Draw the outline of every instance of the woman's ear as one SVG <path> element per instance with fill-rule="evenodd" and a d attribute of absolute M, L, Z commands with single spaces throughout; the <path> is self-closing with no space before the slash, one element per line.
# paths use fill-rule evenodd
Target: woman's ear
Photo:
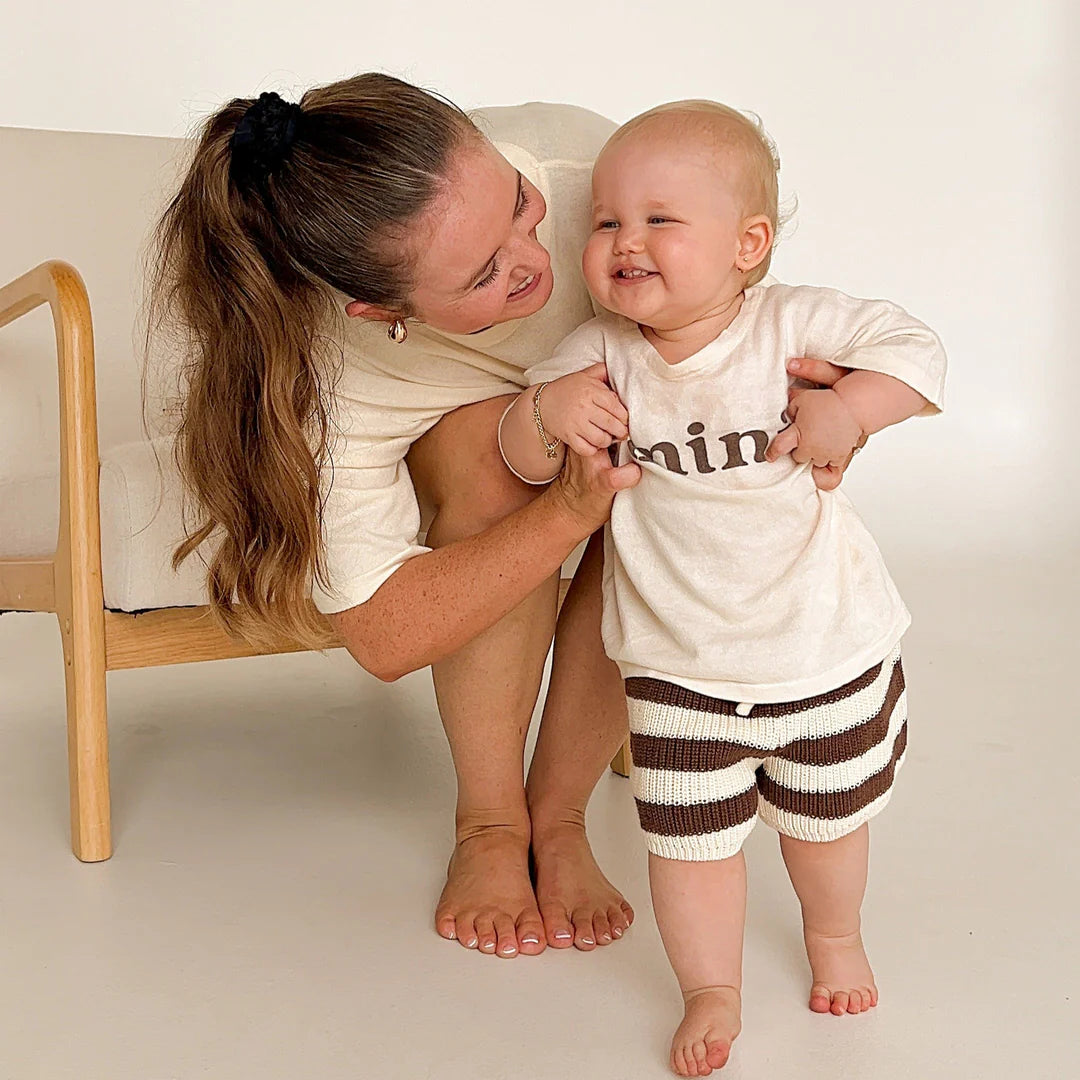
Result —
<path fill-rule="evenodd" d="M 738 269 L 745 272 L 751 270 L 761 263 L 769 252 L 774 239 L 773 226 L 769 217 L 765 215 L 758 215 L 745 220 L 742 225 L 738 263 Z"/>
<path fill-rule="evenodd" d="M 345 312 L 349 318 L 362 318 L 372 321 L 378 321 L 390 323 L 401 316 L 397 313 L 392 312 L 384 308 L 356 300 L 346 303 Z"/>

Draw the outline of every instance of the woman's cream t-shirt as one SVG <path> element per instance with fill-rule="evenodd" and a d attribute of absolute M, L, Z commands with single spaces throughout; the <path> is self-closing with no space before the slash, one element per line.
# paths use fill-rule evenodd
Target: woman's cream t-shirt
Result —
<path fill-rule="evenodd" d="M 452 409 L 525 388 L 525 370 L 550 356 L 565 335 L 594 316 L 594 309 L 581 273 L 580 260 L 590 227 L 592 164 L 616 125 L 595 113 L 570 105 L 534 103 L 479 110 L 472 118 L 503 155 L 543 193 L 548 213 L 537 229 L 538 240 L 550 252 L 554 289 L 545 308 L 523 320 L 500 324 L 478 334 L 458 336 L 411 324 L 407 341 L 398 345 L 388 340 L 385 324 L 345 320 L 344 367 L 334 393 L 334 425 L 324 518 L 328 588 L 313 587 L 314 602 L 324 612 L 339 612 L 367 601 L 405 561 L 428 550 L 419 543 L 420 512 L 404 458 L 411 445 Z"/>

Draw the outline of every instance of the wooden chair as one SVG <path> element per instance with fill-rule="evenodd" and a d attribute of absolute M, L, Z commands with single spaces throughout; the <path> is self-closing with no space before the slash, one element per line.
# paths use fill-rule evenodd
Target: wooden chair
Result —
<path fill-rule="evenodd" d="M 72 851 L 82 862 L 106 861 L 112 853 L 108 759 L 106 671 L 303 650 L 307 647 L 286 638 L 261 651 L 231 637 L 210 617 L 209 608 L 162 608 L 134 615 L 105 609 L 102 584 L 99 503 L 99 467 L 93 335 L 89 298 L 80 275 L 69 263 L 49 260 L 0 289 L 0 328 L 46 303 L 50 306 L 55 330 L 59 381 L 59 457 L 60 497 L 58 538 L 54 554 L 35 558 L 4 558 L 0 552 L 0 610 L 55 612 L 60 626 L 65 667 Z M 629 751 L 625 744 L 611 764 L 615 772 L 629 775 Z M 342 647 L 342 642 L 327 622 L 324 649 Z M 562 582 L 560 604 L 568 583 Z"/>

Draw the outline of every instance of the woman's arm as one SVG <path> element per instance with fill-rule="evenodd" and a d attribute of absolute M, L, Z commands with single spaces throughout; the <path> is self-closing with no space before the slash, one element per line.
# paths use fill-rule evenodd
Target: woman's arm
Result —
<path fill-rule="evenodd" d="M 482 533 L 417 556 L 404 563 L 365 603 L 329 617 L 359 665 L 386 682 L 447 657 L 504 616 L 559 569 L 574 548 L 607 520 L 615 492 L 635 485 L 641 470 L 632 464 L 613 469 L 606 453 L 582 458 L 570 453 L 565 468 L 555 482 L 528 505 Z"/>

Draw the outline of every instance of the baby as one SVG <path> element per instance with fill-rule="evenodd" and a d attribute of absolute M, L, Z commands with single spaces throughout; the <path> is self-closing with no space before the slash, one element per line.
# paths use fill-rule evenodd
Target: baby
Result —
<path fill-rule="evenodd" d="M 911 619 L 869 534 L 844 494 L 816 488 L 814 470 L 840 468 L 868 434 L 941 405 L 946 357 L 935 334 L 891 302 L 857 300 L 833 290 L 764 282 L 777 226 L 777 158 L 760 124 L 722 105 L 693 101 L 662 106 L 632 120 L 613 135 L 595 165 L 593 229 L 582 263 L 591 294 L 608 311 L 568 336 L 552 358 L 527 372 L 530 388 L 506 411 L 499 435 L 507 465 L 528 482 L 547 482 L 561 469 L 565 446 L 586 455 L 619 443 L 621 459 L 641 463 L 641 482 L 615 498 L 605 556 L 603 633 L 606 648 L 625 678 L 631 734 L 633 792 L 647 843 L 654 908 L 666 950 L 683 993 L 685 1015 L 672 1040 L 671 1067 L 681 1076 L 702 1076 L 725 1064 L 739 1030 L 746 871 L 740 848 L 759 816 L 779 833 L 782 855 L 799 900 L 812 979 L 810 1009 L 840 1015 L 874 1008 L 879 997 L 860 935 L 860 911 L 868 870 L 868 821 L 886 805 L 906 747 L 906 697 L 899 643 Z M 788 358 L 824 358 L 854 370 L 829 389 L 789 391 Z"/>

